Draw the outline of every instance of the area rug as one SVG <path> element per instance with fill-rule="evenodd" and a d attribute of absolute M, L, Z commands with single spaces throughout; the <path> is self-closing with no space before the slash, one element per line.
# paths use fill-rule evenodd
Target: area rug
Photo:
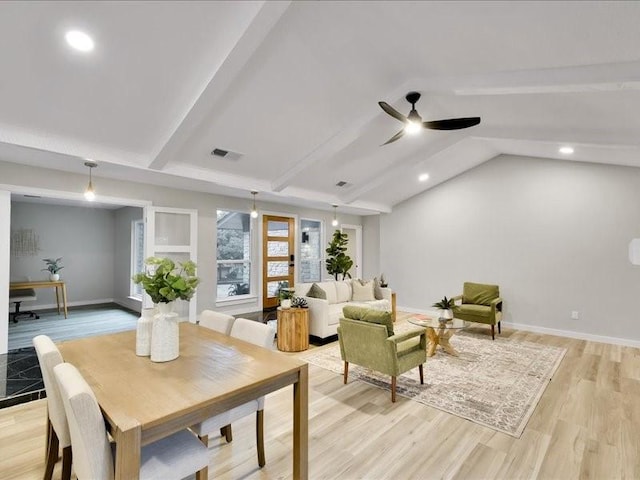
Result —
<path fill-rule="evenodd" d="M 420 384 L 417 368 L 399 376 L 397 383 L 397 394 L 507 434 L 519 438 L 545 389 L 566 353 L 566 349 L 527 342 L 520 342 L 499 338 L 493 341 L 485 336 L 461 332 L 451 338 L 451 344 L 459 353 L 458 357 L 449 355 L 438 348 L 436 355 L 428 357 L 424 369 L 424 385 Z M 342 375 L 343 367 L 338 342 L 331 346 L 311 351 L 303 357 L 307 362 Z M 390 390 L 390 377 L 350 363 L 349 370 L 349 381 L 363 381 L 386 390 Z M 406 325 L 397 325 L 396 333 L 417 327 Z"/>

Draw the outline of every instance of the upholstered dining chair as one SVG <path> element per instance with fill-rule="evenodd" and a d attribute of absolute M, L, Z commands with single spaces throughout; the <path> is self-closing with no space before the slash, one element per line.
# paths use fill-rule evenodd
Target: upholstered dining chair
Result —
<path fill-rule="evenodd" d="M 397 376 L 418 366 L 419 371 L 420 383 L 424 383 L 423 365 L 426 361 L 426 329 L 416 330 L 395 334 L 393 330 L 393 323 L 391 313 L 357 306 L 345 306 L 343 310 L 343 316 L 337 329 L 342 360 L 344 361 L 344 383 L 347 384 L 349 363 L 353 363 L 382 373 L 391 376 L 391 401 L 396 403 L 396 392 Z"/>
<path fill-rule="evenodd" d="M 54 368 L 54 375 L 58 383 L 69 426 L 74 463 L 74 469 L 78 480 L 112 480 L 114 476 L 114 460 L 103 417 L 96 399 L 92 390 L 75 366 L 68 363 L 61 363 Z M 182 430 L 172 435 L 142 447 L 140 462 L 140 479 L 181 479 L 198 471 L 196 478 L 204 480 L 201 472 L 207 468 L 209 461 L 208 449 L 188 430 Z"/>
<path fill-rule="evenodd" d="M 51 339 L 43 334 L 33 338 L 33 342 L 41 370 L 46 392 L 48 414 L 47 418 L 46 447 L 46 461 L 44 479 L 51 480 L 55 464 L 58 460 L 59 448 L 62 447 L 62 480 L 69 480 L 71 476 L 72 452 L 70 435 L 63 403 L 58 386 L 53 373 L 54 367 L 64 362 L 61 354 Z"/>
<path fill-rule="evenodd" d="M 219 430 L 221 435 L 225 437 L 227 443 L 232 441 L 231 423 L 256 412 L 256 436 L 258 463 L 261 468 L 266 464 L 264 448 L 264 410 L 265 396 L 256 399 L 217 415 L 195 425 L 191 428 L 198 436 L 204 444 L 208 445 L 209 434 Z M 230 336 L 252 343 L 272 350 L 276 331 L 268 325 L 255 321 L 242 318 L 236 318 L 230 332 Z M 206 326 L 206 323 L 201 325 Z"/>
<path fill-rule="evenodd" d="M 499 294 L 499 285 L 484 284 L 465 282 L 463 285 L 463 293 L 452 298 L 456 303 L 452 309 L 455 317 L 467 321 L 487 324 L 491 326 L 492 339 L 495 340 L 495 325 L 498 325 L 498 333 L 501 333 L 501 321 L 502 317 L 503 301 Z"/>
<path fill-rule="evenodd" d="M 226 335 L 229 335 L 235 319 L 233 316 L 209 310 L 203 310 L 200 316 L 199 325 L 217 331 Z"/>

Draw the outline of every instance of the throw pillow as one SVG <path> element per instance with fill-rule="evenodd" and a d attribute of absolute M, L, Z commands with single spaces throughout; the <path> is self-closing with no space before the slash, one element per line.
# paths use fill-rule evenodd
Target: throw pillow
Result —
<path fill-rule="evenodd" d="M 374 284 L 374 296 L 376 300 L 380 300 L 384 298 L 384 297 L 382 293 L 380 282 L 378 278 L 376 277 L 375 276 L 373 280 Z"/>
<path fill-rule="evenodd" d="M 356 280 L 352 282 L 353 293 L 352 296 L 352 301 L 357 302 L 361 302 L 372 301 L 376 300 L 374 293 L 374 285 L 372 280 L 363 284 L 361 280 Z"/>
<path fill-rule="evenodd" d="M 312 298 L 327 299 L 327 296 L 325 291 L 315 283 L 313 283 L 306 296 Z"/>
<path fill-rule="evenodd" d="M 394 335 L 392 316 L 390 312 L 370 309 L 365 307 L 351 306 L 345 306 L 343 309 L 343 317 L 370 323 L 380 324 L 386 326 L 387 330 L 388 336 Z"/>

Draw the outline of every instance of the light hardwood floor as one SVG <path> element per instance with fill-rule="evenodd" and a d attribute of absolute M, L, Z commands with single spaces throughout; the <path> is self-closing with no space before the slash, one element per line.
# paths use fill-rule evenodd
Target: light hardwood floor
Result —
<path fill-rule="evenodd" d="M 399 396 L 397 404 L 390 403 L 389 392 L 355 381 L 343 386 L 341 376 L 310 365 L 309 444 L 309 472 L 312 479 L 430 479 L 435 478 L 476 479 L 490 478 L 513 479 L 640 479 L 640 349 L 513 331 L 503 329 L 503 337 L 565 347 L 568 352 L 540 401 L 521 438 L 517 439 Z M 211 464 L 209 478 L 237 479 L 252 478 L 291 479 L 292 394 L 289 388 L 268 396 L 265 412 L 266 467 L 258 469 L 255 445 L 255 418 L 249 417 L 233 424 L 233 442 L 229 444 L 215 436 L 210 439 Z M 0 410 L 0 479 L 41 479 L 43 473 L 46 406 L 44 400 Z M 53 477 L 60 478 L 59 463 Z"/>

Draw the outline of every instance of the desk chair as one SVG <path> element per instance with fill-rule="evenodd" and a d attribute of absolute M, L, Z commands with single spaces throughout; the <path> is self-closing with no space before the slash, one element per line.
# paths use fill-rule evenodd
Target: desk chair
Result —
<path fill-rule="evenodd" d="M 37 298 L 34 289 L 20 289 L 16 290 L 10 290 L 9 301 L 15 304 L 15 311 L 10 312 L 10 317 L 13 322 L 16 323 L 18 322 L 18 317 L 23 316 L 38 319 L 39 317 L 35 312 L 31 311 L 20 311 L 20 306 L 23 301 L 35 301 Z"/>

